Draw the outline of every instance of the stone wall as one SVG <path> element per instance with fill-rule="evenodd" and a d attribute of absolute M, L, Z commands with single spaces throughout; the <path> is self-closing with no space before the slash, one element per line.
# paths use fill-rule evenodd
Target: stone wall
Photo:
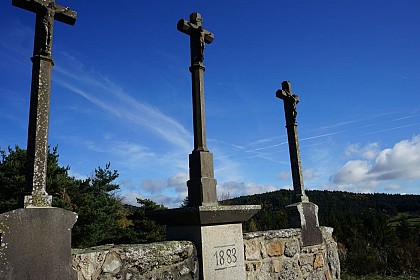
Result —
<path fill-rule="evenodd" d="M 136 245 L 101 246 L 83 250 L 73 250 L 73 268 L 77 270 L 78 280 L 151 279 L 178 279 L 183 280 L 198 279 L 198 266 L 195 247 L 192 243 L 185 241 L 170 241 L 166 242 Z M 298 279 L 320 279 L 331 280 L 340 279 L 340 267 L 336 244 L 332 237 L 332 228 L 322 228 L 324 241 L 321 245 L 301 248 L 300 229 L 288 229 L 249 233 L 244 234 L 245 260 L 247 280 L 283 279 L 287 280 Z"/>
<path fill-rule="evenodd" d="M 168 242 L 134 245 L 111 245 L 96 247 L 84 250 L 73 250 L 73 267 L 77 272 L 78 280 L 113 280 L 119 279 L 123 280 L 156 279 L 178 279 L 183 280 L 198 279 L 198 264 L 195 247 L 191 242 L 183 241 L 166 241 Z"/>
<path fill-rule="evenodd" d="M 340 266 L 336 242 L 332 238 L 332 228 L 321 227 L 324 243 L 316 246 L 301 247 L 301 240 L 300 229 L 286 229 L 262 232 L 248 233 L 244 234 L 245 260 L 247 280 L 284 279 L 284 280 L 297 279 L 320 279 L 331 280 L 340 279 Z"/>

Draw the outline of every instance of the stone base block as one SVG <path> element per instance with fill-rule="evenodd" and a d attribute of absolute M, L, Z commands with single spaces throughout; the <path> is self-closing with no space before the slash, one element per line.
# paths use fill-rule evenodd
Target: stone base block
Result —
<path fill-rule="evenodd" d="M 177 240 L 190 240 L 196 245 L 198 257 L 200 265 L 200 280 L 218 279 L 241 280 L 245 279 L 244 248 L 243 242 L 242 225 L 240 222 L 235 224 L 214 225 L 206 226 L 167 226 L 168 239 Z"/>
<path fill-rule="evenodd" d="M 226 279 L 235 280 L 245 280 L 244 251 L 242 229 L 242 222 L 248 220 L 261 209 L 261 205 L 231 205 L 229 206 L 200 206 L 172 209 L 157 211 L 152 214 L 152 218 L 163 224 L 167 224 L 167 234 L 168 240 L 184 240 L 191 241 L 195 244 L 200 265 L 200 280 Z"/>
<path fill-rule="evenodd" d="M 318 207 L 316 204 L 309 202 L 300 202 L 286 206 L 286 210 L 288 214 L 289 227 L 294 228 L 301 228 L 302 236 L 302 246 L 311 246 L 321 244 L 323 240 L 321 231 L 319 227 L 318 212 Z"/>
<path fill-rule="evenodd" d="M 0 214 L 0 280 L 32 279 L 55 280 L 72 280 L 76 279 L 76 273 L 72 270 L 71 257 L 71 230 L 77 219 L 77 214 L 60 208 L 47 207 L 49 208 L 33 208 L 19 209 L 6 213 Z"/>

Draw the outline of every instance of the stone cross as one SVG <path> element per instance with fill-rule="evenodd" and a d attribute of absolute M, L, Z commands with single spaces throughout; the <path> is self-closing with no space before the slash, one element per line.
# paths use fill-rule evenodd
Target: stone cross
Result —
<path fill-rule="evenodd" d="M 52 58 L 52 45 L 54 21 L 57 20 L 67 24 L 74 25 L 77 17 L 76 12 L 56 4 L 54 0 L 13 0 L 12 5 L 36 13 L 35 34 L 33 56 L 31 59 L 33 64 L 32 71 L 32 77 L 28 134 L 27 154 L 28 166 L 28 172 L 26 178 L 24 207 L 46 207 L 51 206 L 52 198 L 46 191 L 46 175 L 48 151 L 48 137 L 50 102 L 50 94 L 52 67 L 54 64 Z"/>
<path fill-rule="evenodd" d="M 276 97 L 282 99 L 284 102 L 284 107 L 288 140 L 290 158 L 294 192 L 295 194 L 295 202 L 309 202 L 308 198 L 305 193 L 302 171 L 300 152 L 298 139 L 297 124 L 296 119 L 297 115 L 297 111 L 296 106 L 299 102 L 299 97 L 295 94 L 292 93 L 291 85 L 289 81 L 282 81 L 282 89 L 276 92 Z"/>
<path fill-rule="evenodd" d="M 178 30 L 190 36 L 191 65 L 189 69 L 192 75 L 192 91 L 193 113 L 194 145 L 194 149 L 189 157 L 190 179 L 187 183 L 188 187 L 189 206 L 199 206 L 203 205 L 208 206 L 217 205 L 216 184 L 214 177 L 213 155 L 209 151 L 206 144 L 205 106 L 204 101 L 204 74 L 205 68 L 203 64 L 205 43 L 210 44 L 214 38 L 214 34 L 204 29 L 202 25 L 202 16 L 198 13 L 191 13 L 189 22 L 183 19 L 179 20 L 177 27 Z"/>
<path fill-rule="evenodd" d="M 202 26 L 202 16 L 198 13 L 192 13 L 190 16 L 190 22 L 183 19 L 179 20 L 177 27 L 178 30 L 190 36 L 190 40 L 191 62 L 190 71 L 192 74 L 193 109 L 194 142 L 194 150 L 199 151 L 208 151 L 206 144 L 205 106 L 204 103 L 204 74 L 205 68 L 203 64 L 205 43 L 210 44 L 214 38 L 214 34 L 206 30 Z"/>

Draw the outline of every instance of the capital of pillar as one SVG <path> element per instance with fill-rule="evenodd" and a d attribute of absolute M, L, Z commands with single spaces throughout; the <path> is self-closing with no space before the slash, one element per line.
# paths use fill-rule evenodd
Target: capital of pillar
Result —
<path fill-rule="evenodd" d="M 31 194 L 33 195 L 28 195 L 24 197 L 24 208 L 43 207 L 51 207 L 52 205 L 52 196 L 47 194 Z"/>
<path fill-rule="evenodd" d="M 196 63 L 192 64 L 189 68 L 189 71 L 192 73 L 197 70 L 202 70 L 204 73 L 205 69 L 205 66 L 201 63 Z"/>
<path fill-rule="evenodd" d="M 42 61 L 50 62 L 52 67 L 53 65 L 54 67 L 54 62 L 51 56 L 40 55 L 38 54 L 30 58 L 33 63 L 39 62 Z"/>

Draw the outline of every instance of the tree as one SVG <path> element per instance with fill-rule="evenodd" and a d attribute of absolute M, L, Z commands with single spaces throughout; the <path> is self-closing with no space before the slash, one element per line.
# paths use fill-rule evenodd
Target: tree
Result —
<path fill-rule="evenodd" d="M 112 243 L 122 235 L 124 230 L 128 225 L 126 215 L 127 213 L 116 193 L 119 188 L 118 184 L 113 183 L 119 176 L 118 171 L 110 169 L 110 163 L 108 163 L 105 168 L 98 167 L 95 171 L 93 176 L 81 182 L 77 187 L 68 190 L 68 195 L 73 206 L 73 210 L 78 213 L 78 220 L 73 229 L 73 246 L 80 247 L 88 247 L 108 243 Z"/>
<path fill-rule="evenodd" d="M 11 147 L 8 147 L 7 151 L 0 149 L 1 158 L 0 165 L 0 213 L 9 211 L 19 208 L 18 200 L 22 198 L 24 194 L 25 178 L 27 167 L 26 150 L 22 149 L 15 145 L 14 151 Z M 60 167 L 58 164 L 58 160 L 59 156 L 57 147 L 54 147 L 52 153 L 50 150 L 47 159 L 47 177 L 46 188 L 48 193 L 53 196 L 53 206 L 65 208 L 71 210 L 66 193 L 67 190 L 75 187 L 81 182 L 68 175 L 69 167 Z"/>
<path fill-rule="evenodd" d="M 152 211 L 166 209 L 163 205 L 159 205 L 151 200 L 147 199 L 141 199 L 137 198 L 137 203 L 141 205 L 136 210 L 132 216 L 130 217 L 133 221 L 133 229 L 136 233 L 136 243 L 148 242 L 161 241 L 166 238 L 166 227 L 158 224 L 154 221 L 149 218 L 148 215 Z"/>
<path fill-rule="evenodd" d="M 9 146 L 7 151 L 0 149 L 1 158 L 0 165 L 0 211 L 1 213 L 13 210 L 18 208 L 18 198 L 22 196 L 25 184 L 26 160 L 26 151 L 21 149 L 16 145 L 14 150 Z"/>
<path fill-rule="evenodd" d="M 47 184 L 46 189 L 49 194 L 53 196 L 53 206 L 64 208 L 78 213 L 78 219 L 72 230 L 72 245 L 76 247 L 85 247 L 114 242 L 122 236 L 131 223 L 127 218 L 127 212 L 117 194 L 119 185 L 113 182 L 119 177 L 117 170 L 111 170 L 109 162 L 104 168 L 98 167 L 90 178 L 84 180 L 76 179 L 68 174 L 70 167 L 62 167 L 58 165 L 59 156 L 57 147 L 48 153 L 47 164 Z M 26 165 L 26 151 L 15 145 L 15 149 L 0 150 L 1 157 L 0 166 L 0 209 L 1 213 L 13 210 L 18 208 L 18 198 L 23 198 L 24 192 Z"/>

